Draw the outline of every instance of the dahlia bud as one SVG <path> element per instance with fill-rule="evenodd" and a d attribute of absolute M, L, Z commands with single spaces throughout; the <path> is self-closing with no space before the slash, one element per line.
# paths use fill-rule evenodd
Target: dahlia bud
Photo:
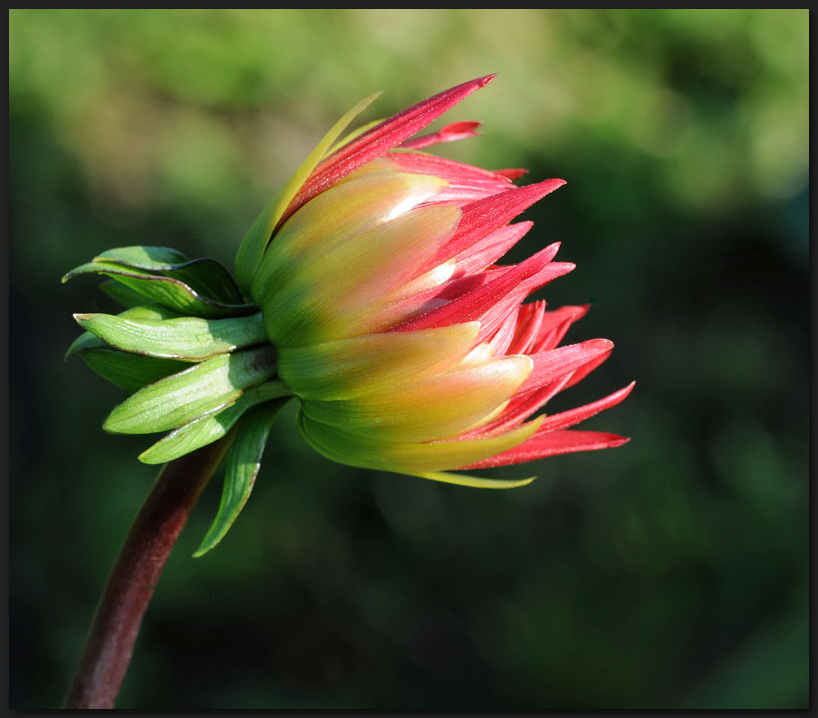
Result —
<path fill-rule="evenodd" d="M 490 171 L 426 154 L 421 148 L 473 136 L 479 123 L 461 122 L 420 138 L 413 135 L 493 77 L 486 77 L 452 88 L 386 120 L 343 137 L 347 124 L 375 98 L 364 100 L 337 123 L 247 232 L 236 257 L 235 280 L 213 260 L 192 261 L 164 248 L 126 248 L 108 252 L 66 276 L 95 271 L 116 280 L 140 301 L 121 315 L 75 315 L 86 331 L 69 352 L 80 352 L 95 370 L 134 393 L 105 421 L 106 430 L 131 433 L 170 432 L 140 456 L 144 462 L 165 462 L 235 431 L 221 508 L 200 553 L 216 545 L 247 499 L 272 421 L 283 403 L 294 396 L 300 403 L 298 426 L 305 440 L 324 456 L 341 463 L 476 487 L 509 488 L 533 480 L 503 481 L 450 472 L 519 463 L 557 454 L 618 446 L 628 439 L 611 434 L 569 428 L 625 399 L 633 384 L 583 407 L 549 416 L 531 417 L 557 393 L 577 383 L 610 355 L 613 344 L 602 338 L 559 347 L 567 328 L 587 312 L 587 305 L 546 310 L 545 301 L 523 303 L 527 296 L 575 266 L 554 260 L 559 245 L 553 243 L 518 265 L 498 265 L 498 260 L 531 229 L 532 222 L 510 223 L 526 208 L 565 183 L 557 178 L 517 188 L 520 170 Z"/>

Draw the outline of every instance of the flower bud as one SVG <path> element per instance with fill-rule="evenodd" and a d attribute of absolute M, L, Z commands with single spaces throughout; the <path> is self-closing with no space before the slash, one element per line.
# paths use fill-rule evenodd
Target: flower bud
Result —
<path fill-rule="evenodd" d="M 490 171 L 429 155 L 419 148 L 472 135 L 479 123 L 459 123 L 422 138 L 408 139 L 458 101 L 488 82 L 490 77 L 457 86 L 335 145 L 335 149 L 321 156 L 314 153 L 297 174 L 303 184 L 292 183 L 265 220 L 270 233 L 261 240 L 260 260 L 244 288 L 261 311 L 267 336 L 278 352 L 278 378 L 300 399 L 299 427 L 304 438 L 320 453 L 342 463 L 479 486 L 508 486 L 520 484 L 445 473 L 452 469 L 516 463 L 558 453 L 617 446 L 627 439 L 597 432 L 567 431 L 568 427 L 624 399 L 631 386 L 578 410 L 547 418 L 529 418 L 559 391 L 577 381 L 609 356 L 613 343 L 598 340 L 557 348 L 563 334 L 588 308 L 574 306 L 546 312 L 545 302 L 522 303 L 528 295 L 574 268 L 572 264 L 552 261 L 559 246 L 553 244 L 518 265 L 502 266 L 496 263 L 531 227 L 531 222 L 511 223 L 527 207 L 565 183 L 558 178 L 519 188 L 512 183 L 520 170 Z M 259 238 L 250 232 L 238 258 Z M 341 131 L 337 126 L 321 146 L 331 145 Z"/>
<path fill-rule="evenodd" d="M 611 354 L 612 342 L 600 339 L 559 346 L 568 328 L 588 311 L 587 305 L 547 309 L 544 301 L 524 303 L 528 296 L 575 266 L 554 260 L 559 244 L 550 244 L 516 266 L 497 263 L 531 228 L 533 223 L 512 221 L 532 204 L 566 183 L 558 178 L 518 187 L 519 169 L 491 171 L 434 156 L 423 151 L 434 144 L 472 137 L 480 122 L 459 122 L 425 136 L 413 136 L 463 98 L 489 83 L 491 75 L 449 89 L 386 120 L 341 137 L 347 126 L 376 96 L 365 99 L 338 121 L 249 229 L 236 255 L 235 279 L 214 259 L 191 260 L 175 250 L 161 247 L 126 247 L 107 251 L 63 278 L 94 272 L 110 279 L 105 289 L 126 308 L 120 315 L 76 314 L 75 318 L 86 331 L 67 352 L 81 354 L 93 369 L 131 394 L 105 421 L 105 430 L 126 433 L 169 432 L 139 456 L 148 464 L 169 461 L 232 433 L 224 491 L 218 514 L 197 555 L 209 550 L 222 538 L 245 503 L 259 469 L 265 442 L 278 411 L 292 397 L 299 401 L 298 427 L 306 441 L 324 456 L 341 463 L 476 487 L 509 488 L 533 480 L 506 481 L 449 472 L 525 462 L 561 453 L 615 447 L 628 441 L 623 436 L 569 428 L 625 399 L 633 384 L 591 404 L 549 416 L 534 416 L 554 395 L 578 382 Z"/>

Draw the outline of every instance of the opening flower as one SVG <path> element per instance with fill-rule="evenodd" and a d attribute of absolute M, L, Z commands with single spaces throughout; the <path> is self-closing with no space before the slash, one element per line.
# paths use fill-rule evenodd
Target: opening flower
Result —
<path fill-rule="evenodd" d="M 604 338 L 559 346 L 568 328 L 588 311 L 588 305 L 547 308 L 544 301 L 525 302 L 528 296 L 575 266 L 554 260 L 559 246 L 553 243 L 517 265 L 498 264 L 505 253 L 531 229 L 533 223 L 512 221 L 533 203 L 565 184 L 557 178 L 523 186 L 513 184 L 525 171 L 513 169 L 491 171 L 430 155 L 425 147 L 475 135 L 479 122 L 460 122 L 424 136 L 414 136 L 453 105 L 489 82 L 492 75 L 451 88 L 390 118 L 344 135 L 347 126 L 376 96 L 359 103 L 334 126 L 250 228 L 237 253 L 234 278 L 214 260 L 193 260 L 167 248 L 131 247 L 108 251 L 66 276 L 94 272 L 116 280 L 105 287 L 129 309 L 119 315 L 85 314 L 75 316 L 86 332 L 72 347 L 96 370 L 132 393 L 105 421 L 106 430 L 128 433 L 170 432 L 139 457 L 150 464 L 168 461 L 234 432 L 221 508 L 200 554 L 220 540 L 248 497 L 272 423 L 280 407 L 294 396 L 299 402 L 298 426 L 305 440 L 324 456 L 341 463 L 476 487 L 509 488 L 533 480 L 505 481 L 459 473 L 466 470 L 520 463 L 558 454 L 619 446 L 628 440 L 614 434 L 570 428 L 625 399 L 633 384 L 590 404 L 548 416 L 536 413 L 556 394 L 576 384 L 609 356 L 614 344 Z"/>

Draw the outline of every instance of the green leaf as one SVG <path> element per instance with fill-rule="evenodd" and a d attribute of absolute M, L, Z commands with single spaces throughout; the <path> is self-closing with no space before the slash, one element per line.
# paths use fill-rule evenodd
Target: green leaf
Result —
<path fill-rule="evenodd" d="M 145 301 L 144 297 L 130 288 L 120 283 L 110 279 L 105 279 L 100 284 L 100 290 L 112 299 L 117 303 L 126 308 L 133 308 L 139 306 L 144 305 Z"/>
<path fill-rule="evenodd" d="M 210 258 L 203 258 L 191 260 L 181 252 L 172 248 L 148 246 L 131 246 L 107 250 L 93 259 L 94 263 L 112 263 L 139 270 L 146 270 L 180 280 L 204 297 L 231 304 L 242 304 L 242 298 L 238 288 L 228 270 L 217 260 Z"/>
<path fill-rule="evenodd" d="M 131 395 L 146 386 L 190 367 L 189 363 L 168 359 L 160 359 L 122 352 L 103 345 L 101 348 L 85 347 L 79 350 L 83 359 L 90 368 L 105 379 L 118 386 Z M 87 336 L 96 341 L 101 341 L 86 332 L 81 339 Z"/>
<path fill-rule="evenodd" d="M 193 260 L 183 265 L 171 268 L 162 272 L 167 276 L 178 279 L 184 282 L 201 295 L 229 304 L 242 304 L 243 300 L 239 290 L 228 270 L 216 260 L 211 258 L 203 258 Z"/>
<path fill-rule="evenodd" d="M 215 413 L 234 403 L 246 388 L 263 383 L 276 374 L 275 349 L 269 345 L 265 347 L 218 355 L 142 388 L 115 408 L 103 424 L 105 430 L 116 433 L 140 434 L 171 430 L 207 415 Z"/>
<path fill-rule="evenodd" d="M 290 394 L 289 389 L 279 381 L 271 381 L 246 390 L 234 404 L 216 414 L 210 415 L 194 421 L 171 432 L 150 447 L 139 456 L 140 461 L 149 464 L 159 464 L 173 460 L 223 437 L 235 424 L 247 410 L 261 403 Z"/>
<path fill-rule="evenodd" d="M 192 317 L 181 317 L 169 319 L 137 318 L 131 316 L 100 314 L 74 314 L 76 321 L 85 329 L 112 346 L 121 350 L 156 357 L 201 360 L 239 348 L 265 343 L 267 339 L 260 312 L 249 316 L 226 319 L 207 319 Z"/>
<path fill-rule="evenodd" d="M 116 317 L 121 319 L 138 320 L 164 320 L 178 318 L 179 314 L 168 308 L 157 304 L 146 305 L 142 304 L 123 311 Z M 107 346 L 106 342 L 91 333 L 86 331 L 75 340 L 67 351 L 64 358 L 67 359 L 71 356 L 80 352 Z M 87 315 L 75 315 L 75 319 L 79 316 Z M 141 301 L 145 300 L 140 297 Z"/>
<path fill-rule="evenodd" d="M 148 299 L 175 310 L 183 314 L 211 318 L 218 318 L 255 313 L 259 309 L 253 304 L 233 304 L 222 302 L 203 296 L 181 280 L 149 273 L 145 270 L 132 269 L 125 266 L 103 261 L 95 261 L 80 266 L 72 270 L 63 277 L 63 283 L 78 275 L 92 273 L 103 274 L 127 286 Z"/>
<path fill-rule="evenodd" d="M 105 342 L 100 339 L 89 332 L 85 331 L 72 342 L 65 354 L 64 358 L 65 360 L 78 353 L 107 346 Z"/>
<path fill-rule="evenodd" d="M 271 428 L 280 410 L 286 403 L 288 399 L 280 399 L 261 405 L 248 412 L 242 420 L 225 460 L 226 470 L 222 496 L 215 520 L 206 534 L 201 544 L 193 556 L 200 557 L 216 546 L 224 537 L 244 506 L 251 492 L 260 468 L 262 457 Z"/>
<path fill-rule="evenodd" d="M 111 262 L 124 265 L 131 268 L 153 270 L 171 269 L 191 261 L 185 254 L 173 248 L 152 246 L 127 246 L 129 247 L 112 248 L 96 256 L 93 261 Z"/>

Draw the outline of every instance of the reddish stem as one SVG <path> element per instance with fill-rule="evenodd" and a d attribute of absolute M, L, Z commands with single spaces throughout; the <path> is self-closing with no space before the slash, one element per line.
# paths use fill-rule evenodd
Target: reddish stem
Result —
<path fill-rule="evenodd" d="M 128 666 L 143 615 L 153 594 L 163 568 L 179 534 L 198 499 L 221 460 L 233 437 L 229 436 L 165 465 L 135 519 L 114 564 L 98 606 L 79 666 L 64 703 L 64 708 L 112 708 Z"/>

